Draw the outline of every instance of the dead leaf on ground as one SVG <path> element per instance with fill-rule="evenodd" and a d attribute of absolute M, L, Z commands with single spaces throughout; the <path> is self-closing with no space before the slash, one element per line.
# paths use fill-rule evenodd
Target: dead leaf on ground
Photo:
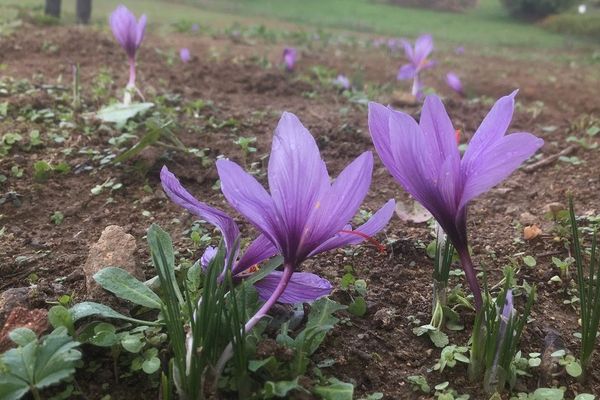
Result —
<path fill-rule="evenodd" d="M 409 205 L 399 201 L 397 201 L 395 210 L 400 219 L 405 222 L 422 223 L 426 222 L 433 217 L 424 207 L 417 202 L 413 202 L 412 205 Z"/>
<path fill-rule="evenodd" d="M 532 240 L 536 238 L 542 234 L 542 231 L 540 227 L 534 224 L 535 225 L 527 226 L 523 229 L 523 236 L 524 240 Z"/>

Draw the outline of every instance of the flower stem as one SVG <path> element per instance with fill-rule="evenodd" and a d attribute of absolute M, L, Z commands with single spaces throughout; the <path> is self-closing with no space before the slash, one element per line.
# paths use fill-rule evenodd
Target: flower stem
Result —
<path fill-rule="evenodd" d="M 444 312 L 444 308 L 447 304 L 447 287 L 445 282 L 440 282 L 434 279 L 433 288 L 433 295 L 432 314 L 431 325 L 435 326 L 437 329 L 441 329 L 444 323 L 445 317 Z"/>
<path fill-rule="evenodd" d="M 131 57 L 129 59 L 129 80 L 126 86 L 123 101 L 123 105 L 127 105 L 131 104 L 133 94 L 135 93 L 136 89 L 135 83 L 136 79 L 136 71 L 135 58 Z"/>
<path fill-rule="evenodd" d="M 248 321 L 245 325 L 244 329 L 246 333 L 252 330 L 257 323 L 265 316 L 273 305 L 274 305 L 285 290 L 289 282 L 294 270 L 293 264 L 286 262 L 284 265 L 283 274 L 277 286 L 271 295 L 263 305 Z M 219 359 L 216 365 L 216 378 L 218 379 L 226 364 L 233 355 L 233 344 L 230 342 L 225 349 Z"/>
<path fill-rule="evenodd" d="M 30 388 L 32 395 L 35 400 L 41 400 L 41 398 L 40 394 L 38 390 L 35 386 L 30 386 Z"/>
<path fill-rule="evenodd" d="M 458 250 L 461 265 L 465 273 L 466 278 L 470 289 L 474 295 L 475 307 L 478 312 L 481 309 L 483 302 L 480 288 L 473 263 L 467 249 L 463 250 Z"/>
<path fill-rule="evenodd" d="M 136 76 L 136 65 L 135 58 L 129 58 L 129 80 L 128 85 L 134 86 L 135 88 Z"/>
<path fill-rule="evenodd" d="M 421 86 L 419 78 L 418 73 L 416 73 L 413 79 L 413 83 L 411 92 L 414 97 L 418 99 L 420 98 L 421 94 Z"/>

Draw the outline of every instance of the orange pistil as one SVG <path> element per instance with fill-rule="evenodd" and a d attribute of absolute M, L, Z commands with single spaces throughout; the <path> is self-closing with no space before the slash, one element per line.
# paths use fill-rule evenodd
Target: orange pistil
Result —
<path fill-rule="evenodd" d="M 372 237 L 364 233 L 359 231 L 355 231 L 341 230 L 340 233 L 353 234 L 361 237 L 368 241 L 375 246 L 378 250 L 380 252 L 384 254 L 386 253 L 386 249 L 384 245 L 379 242 Z"/>
<path fill-rule="evenodd" d="M 460 137 L 461 131 L 460 129 L 456 129 L 455 134 L 455 136 L 457 144 L 460 144 Z"/>
<path fill-rule="evenodd" d="M 251 273 L 257 272 L 261 269 L 260 268 L 258 264 L 254 264 L 246 270 L 246 272 Z"/>
<path fill-rule="evenodd" d="M 240 274 L 235 275 L 240 278 L 244 278 L 249 276 L 259 271 L 260 269 L 259 265 L 258 264 L 254 264 L 242 272 L 238 273 Z"/>

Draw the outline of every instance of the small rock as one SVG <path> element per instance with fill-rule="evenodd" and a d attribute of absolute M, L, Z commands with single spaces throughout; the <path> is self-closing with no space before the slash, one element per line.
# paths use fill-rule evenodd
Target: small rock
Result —
<path fill-rule="evenodd" d="M 393 308 L 383 308 L 376 311 L 373 317 L 375 323 L 382 327 L 389 327 L 396 317 L 398 312 Z"/>
<path fill-rule="evenodd" d="M 546 204 L 543 208 L 544 213 L 549 213 L 554 217 L 556 217 L 559 212 L 565 210 L 566 210 L 566 206 L 563 204 L 559 202 L 551 202 L 553 203 Z"/>
<path fill-rule="evenodd" d="M 391 104 L 397 106 L 415 106 L 415 107 L 419 105 L 419 103 L 415 96 L 411 94 L 404 91 L 395 91 L 392 93 Z"/>
<path fill-rule="evenodd" d="M 3 352 L 12 347 L 14 347 L 14 344 L 8 336 L 10 332 L 16 328 L 22 327 L 31 329 L 33 331 L 39 336 L 48 329 L 47 310 L 43 309 L 37 309 L 29 310 L 23 307 L 15 307 L 10 313 L 0 333 L 0 352 Z"/>
<path fill-rule="evenodd" d="M 143 270 L 138 265 L 135 258 L 136 248 L 135 238 L 131 235 L 125 232 L 122 227 L 115 225 L 110 225 L 104 229 L 98 241 L 90 248 L 86 262 L 83 268 L 86 282 L 87 293 L 87 297 L 95 299 L 106 298 L 106 293 L 93 279 L 94 274 L 107 267 L 118 267 L 125 270 L 138 279 L 143 280 L 144 276 Z"/>
<path fill-rule="evenodd" d="M 372 355 L 364 351 L 357 348 L 354 348 L 352 351 L 357 357 L 364 361 L 371 361 L 373 357 Z"/>
<path fill-rule="evenodd" d="M 512 189 L 511 188 L 503 187 L 499 187 L 494 190 L 494 192 L 500 195 L 504 195 L 512 191 Z"/>
<path fill-rule="evenodd" d="M 535 216 L 528 212 L 525 212 L 519 215 L 519 221 L 522 225 L 527 226 L 532 225 L 536 223 L 538 219 Z"/>
<path fill-rule="evenodd" d="M 541 363 L 538 369 L 538 387 L 545 387 L 552 384 L 554 377 L 562 375 L 565 373 L 564 368 L 559 365 L 558 359 L 552 356 L 553 353 L 559 350 L 565 350 L 568 354 L 568 352 L 565 348 L 564 343 L 559 333 L 553 329 L 548 327 L 545 329 L 544 348 L 541 355 Z"/>
<path fill-rule="evenodd" d="M 11 311 L 17 307 L 22 307 L 28 305 L 35 289 L 35 285 L 30 287 L 11 288 L 6 290 L 0 294 L 0 326 L 4 325 L 4 322 L 11 312 Z"/>

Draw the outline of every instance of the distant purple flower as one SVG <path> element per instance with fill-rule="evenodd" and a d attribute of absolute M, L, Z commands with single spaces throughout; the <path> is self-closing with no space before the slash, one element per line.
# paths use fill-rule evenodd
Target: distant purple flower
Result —
<path fill-rule="evenodd" d="M 378 48 L 382 46 L 387 41 L 383 38 L 377 38 L 372 41 L 372 45 L 376 48 Z"/>
<path fill-rule="evenodd" d="M 198 32 L 200 27 L 199 28 L 199 24 L 195 23 L 193 25 L 192 23 L 191 30 L 193 32 Z"/>
<path fill-rule="evenodd" d="M 463 87 L 462 83 L 460 79 L 455 73 L 451 72 L 449 72 L 446 76 L 446 81 L 449 87 L 461 96 L 464 95 Z"/>
<path fill-rule="evenodd" d="M 463 55 L 465 52 L 465 48 L 462 46 L 458 46 L 460 47 L 456 47 L 454 51 L 455 53 L 455 54 L 459 55 Z"/>
<path fill-rule="evenodd" d="M 399 39 L 393 38 L 391 38 L 387 40 L 387 44 L 388 50 L 392 53 L 398 51 L 403 44 L 401 40 Z"/>
<path fill-rule="evenodd" d="M 191 57 L 190 52 L 188 48 L 181 48 L 180 51 L 180 58 L 182 62 L 187 63 L 191 60 Z"/>
<path fill-rule="evenodd" d="M 234 279 L 241 279 L 253 274 L 250 269 L 276 254 L 279 250 L 262 234 L 250 244 L 244 254 L 238 259 L 239 249 L 236 245 L 240 235 L 239 229 L 232 217 L 220 210 L 212 207 L 195 199 L 180 183 L 176 177 L 164 165 L 160 174 L 162 185 L 165 192 L 172 201 L 187 210 L 217 227 L 223 236 L 228 257 L 233 257 L 234 262 L 232 272 Z M 279 299 L 280 302 L 289 303 L 309 302 L 331 293 L 331 285 L 328 281 L 313 274 L 305 273 L 293 273 L 288 286 Z M 281 272 L 273 271 L 270 275 L 255 283 L 255 287 L 263 300 L 269 299 L 273 292 L 273 282 L 278 283 L 281 277 Z M 217 253 L 217 248 L 208 246 L 201 258 L 201 265 L 205 269 Z"/>
<path fill-rule="evenodd" d="M 124 103 L 128 105 L 131 101 L 131 92 L 136 89 L 135 83 L 136 79 L 135 56 L 138 49 L 144 37 L 146 24 L 146 15 L 142 15 L 137 22 L 135 15 L 123 5 L 119 5 L 110 16 L 109 21 L 113 34 L 116 39 L 128 55 L 130 70 L 129 81 L 126 88 Z"/>
<path fill-rule="evenodd" d="M 472 138 L 462 160 L 457 145 L 456 132 L 441 101 L 435 96 L 428 96 L 425 100 L 419 125 L 411 116 L 376 103 L 370 103 L 368 120 L 370 132 L 376 149 L 385 166 L 397 181 L 434 216 L 458 252 L 470 288 L 474 295 L 477 309 L 482 305 L 481 292 L 468 248 L 466 219 L 468 203 L 506 178 L 543 145 L 543 140 L 529 133 L 516 133 L 505 135 L 513 114 L 515 92 L 497 101 Z"/>
<path fill-rule="evenodd" d="M 399 70 L 397 76 L 397 80 L 413 80 L 413 85 L 411 93 L 418 98 L 422 95 L 422 84 L 419 76 L 421 72 L 434 66 L 435 62 L 428 59 L 434 47 L 433 40 L 431 35 L 423 35 L 416 39 L 414 49 L 411 44 L 411 43 L 406 40 L 402 40 L 406 57 L 410 60 L 408 64 L 402 66 Z"/>
<path fill-rule="evenodd" d="M 282 59 L 284 64 L 287 71 L 291 71 L 293 70 L 297 60 L 297 52 L 295 48 L 285 48 L 282 55 Z"/>
<path fill-rule="evenodd" d="M 344 75 L 341 74 L 337 76 L 338 77 L 334 80 L 334 84 L 342 88 L 347 90 L 351 88 L 351 83 L 349 79 Z"/>

